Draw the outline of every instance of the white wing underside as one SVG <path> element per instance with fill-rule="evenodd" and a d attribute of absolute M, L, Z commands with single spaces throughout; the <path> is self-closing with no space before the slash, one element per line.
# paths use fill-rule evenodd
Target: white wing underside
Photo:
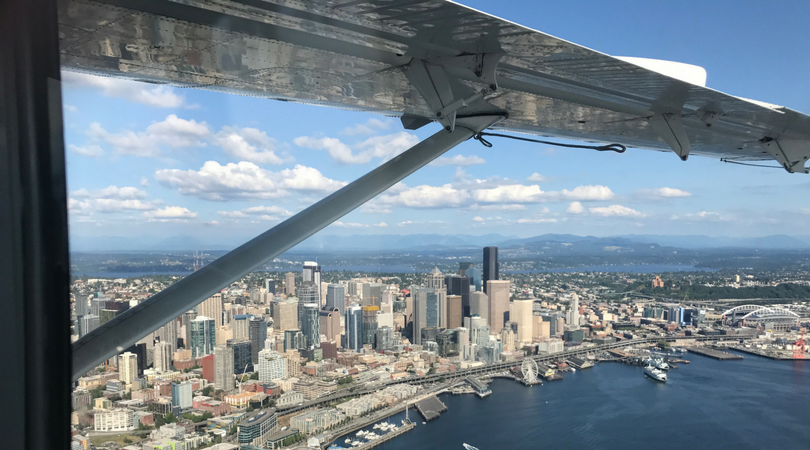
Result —
<path fill-rule="evenodd" d="M 694 154 L 745 161 L 774 159 L 791 172 L 801 171 L 810 153 L 810 116 L 783 107 L 724 94 L 701 85 L 699 70 L 667 72 L 673 65 L 610 56 L 445 0 L 320 0 L 298 1 L 232 0 L 102 0 L 66 0 L 60 5 L 60 35 L 63 67 L 71 70 L 397 116 L 437 119 L 437 109 L 407 70 L 416 60 L 440 69 L 449 79 L 445 97 L 437 87 L 442 106 L 447 106 L 446 97 L 461 99 L 471 92 L 481 92 L 484 100 L 458 110 L 458 115 L 479 113 L 488 107 L 507 112 L 509 117 L 496 125 L 500 130 L 601 143 L 619 143 L 634 147 L 672 151 L 683 157 Z M 498 89 L 489 89 L 495 80 Z"/>

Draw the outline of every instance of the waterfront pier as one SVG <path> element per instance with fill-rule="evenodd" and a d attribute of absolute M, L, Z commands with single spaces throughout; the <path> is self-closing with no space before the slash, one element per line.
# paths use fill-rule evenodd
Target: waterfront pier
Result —
<path fill-rule="evenodd" d="M 415 404 L 416 408 L 423 417 L 426 422 L 439 417 L 441 413 L 447 411 L 448 408 L 434 395 L 421 400 Z"/>
<path fill-rule="evenodd" d="M 691 347 L 687 350 L 690 352 L 709 357 L 720 360 L 737 360 L 744 358 L 740 355 L 736 355 L 726 352 L 710 348 L 698 347 Z"/>

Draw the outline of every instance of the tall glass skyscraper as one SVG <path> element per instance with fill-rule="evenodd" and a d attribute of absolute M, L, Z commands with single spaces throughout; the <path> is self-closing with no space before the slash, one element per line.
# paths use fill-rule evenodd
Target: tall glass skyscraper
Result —
<path fill-rule="evenodd" d="M 318 304 L 312 303 L 303 305 L 301 330 L 306 340 L 306 344 L 307 348 L 317 347 L 320 343 L 320 317 Z"/>
<path fill-rule="evenodd" d="M 499 279 L 498 250 L 494 245 L 483 249 L 483 280 L 482 284 L 485 294 L 487 291 L 487 281 Z"/>
<path fill-rule="evenodd" d="M 264 344 L 267 338 L 267 324 L 263 317 L 259 316 L 253 316 L 248 320 L 249 328 L 249 339 L 251 343 L 251 360 L 253 365 L 259 364 L 258 355 L 261 350 L 264 349 Z"/>
<path fill-rule="evenodd" d="M 376 333 L 378 325 L 377 318 L 380 308 L 377 306 L 364 306 L 362 309 L 362 343 L 374 346 L 375 342 Z"/>
<path fill-rule="evenodd" d="M 345 321 L 346 348 L 358 351 L 362 348 L 362 310 L 359 305 L 354 304 L 347 309 Z"/>
<path fill-rule="evenodd" d="M 213 348 L 216 342 L 215 335 L 215 320 L 204 316 L 199 316 L 191 322 L 191 343 L 192 357 L 196 358 L 200 358 L 213 352 Z"/>
<path fill-rule="evenodd" d="M 346 286 L 342 284 L 329 284 L 327 288 L 326 305 L 327 309 L 332 310 L 335 308 L 339 309 L 341 315 L 344 315 L 346 310 Z"/>

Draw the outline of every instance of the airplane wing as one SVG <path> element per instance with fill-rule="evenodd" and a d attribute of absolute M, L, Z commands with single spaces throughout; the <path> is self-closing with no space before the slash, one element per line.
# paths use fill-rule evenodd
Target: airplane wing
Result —
<path fill-rule="evenodd" d="M 452 103 L 461 102 L 450 114 L 469 115 L 479 113 L 484 103 L 509 113 L 494 129 L 602 143 L 615 142 L 638 148 L 674 151 L 684 160 L 690 153 L 740 161 L 775 160 L 790 172 L 805 172 L 804 163 L 810 155 L 810 117 L 787 108 L 732 96 L 705 87 L 699 68 L 675 63 L 610 56 L 446 0 L 66 0 L 61 4 L 60 31 L 63 68 L 98 74 L 398 116 L 412 129 L 434 119 L 452 127 L 452 119 L 442 120 L 436 115 Z M 485 102 L 463 102 L 477 92 Z"/>

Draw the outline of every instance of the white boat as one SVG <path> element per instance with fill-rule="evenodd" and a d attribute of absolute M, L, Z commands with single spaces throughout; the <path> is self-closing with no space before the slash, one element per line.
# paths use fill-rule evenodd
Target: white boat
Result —
<path fill-rule="evenodd" d="M 570 371 L 572 372 L 576 372 L 576 369 L 572 367 L 570 367 Z"/>
<path fill-rule="evenodd" d="M 374 430 L 382 428 L 383 425 L 381 424 L 375 424 L 373 427 Z"/>
<path fill-rule="evenodd" d="M 479 450 L 479 449 L 468 444 L 464 443 L 463 444 L 464 448 L 467 450 Z"/>
<path fill-rule="evenodd" d="M 666 361 L 662 361 L 656 364 L 656 368 L 663 371 L 667 371 L 669 370 L 669 366 Z"/>
<path fill-rule="evenodd" d="M 344 442 L 347 444 L 351 444 L 351 442 L 352 442 L 350 438 L 346 438 Z"/>
<path fill-rule="evenodd" d="M 657 381 L 664 382 L 664 384 L 667 380 L 667 374 L 663 371 L 659 370 L 652 366 L 647 366 L 644 370 L 645 375 Z"/>

